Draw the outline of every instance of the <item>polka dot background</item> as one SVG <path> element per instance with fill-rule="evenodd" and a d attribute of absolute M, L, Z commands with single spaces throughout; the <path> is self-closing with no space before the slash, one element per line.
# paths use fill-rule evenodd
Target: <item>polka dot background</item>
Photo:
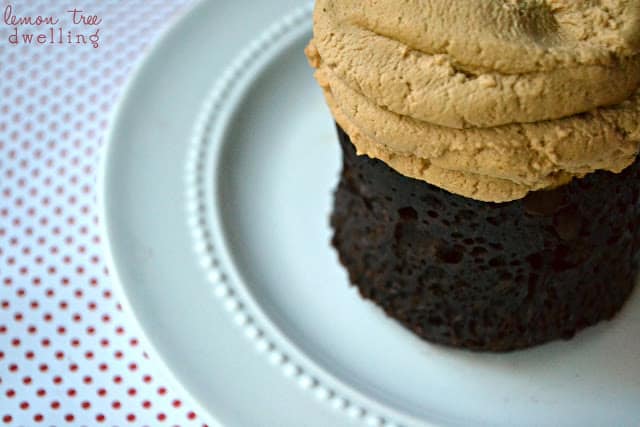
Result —
<path fill-rule="evenodd" d="M 113 105 L 133 67 L 160 33 L 193 3 L 187 0 L 153 1 L 50 1 L 2 0 L 2 11 L 11 4 L 15 16 L 57 16 L 66 43 L 68 33 L 90 35 L 99 27 L 99 48 L 94 48 L 90 43 L 22 44 L 22 33 L 47 33 L 52 25 L 18 26 L 18 45 L 8 42 L 16 27 L 0 22 L 0 425 L 30 426 L 157 425 L 202 426 L 204 422 L 175 391 L 166 386 L 153 361 L 148 358 L 127 318 L 114 298 L 101 247 L 96 212 L 96 178 L 100 149 Z M 97 27 L 73 25 L 67 10 L 75 7 L 103 19 Z"/>

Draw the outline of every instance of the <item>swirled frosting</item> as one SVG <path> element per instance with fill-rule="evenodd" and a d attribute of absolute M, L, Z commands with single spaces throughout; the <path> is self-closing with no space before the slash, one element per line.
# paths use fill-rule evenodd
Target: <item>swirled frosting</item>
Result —
<path fill-rule="evenodd" d="M 599 169 L 619 172 L 634 161 L 640 142 L 640 0 L 321 0 L 317 0 L 314 15 L 314 35 L 306 51 L 335 119 L 350 136 L 359 153 L 381 159 L 402 174 L 417 178 L 464 196 L 484 201 L 502 202 L 524 197 L 529 191 L 554 187 Z"/>

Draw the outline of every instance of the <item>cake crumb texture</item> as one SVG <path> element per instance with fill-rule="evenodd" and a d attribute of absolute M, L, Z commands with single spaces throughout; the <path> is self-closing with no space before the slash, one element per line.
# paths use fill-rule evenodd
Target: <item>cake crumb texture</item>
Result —
<path fill-rule="evenodd" d="M 424 339 L 447 345 L 485 351 L 507 351 L 573 336 L 577 331 L 611 317 L 621 308 L 633 288 L 638 270 L 637 256 L 640 245 L 640 161 L 618 174 L 600 171 L 555 190 L 533 192 L 523 199 L 505 203 L 487 203 L 451 194 L 435 186 L 402 176 L 379 160 L 357 155 L 347 135 L 339 128 L 344 161 L 340 183 L 336 191 L 331 223 L 334 233 L 332 242 L 349 274 L 350 280 L 364 297 L 376 303 L 389 315 Z"/>

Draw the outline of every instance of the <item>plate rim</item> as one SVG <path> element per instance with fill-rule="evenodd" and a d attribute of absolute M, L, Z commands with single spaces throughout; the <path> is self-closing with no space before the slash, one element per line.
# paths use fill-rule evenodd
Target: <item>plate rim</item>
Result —
<path fill-rule="evenodd" d="M 179 30 L 179 24 L 185 20 L 189 20 L 198 13 L 201 8 L 205 7 L 207 0 L 196 0 L 193 4 L 186 6 L 178 13 L 173 15 L 150 47 L 135 64 L 123 86 L 120 94 L 114 103 L 109 114 L 109 125 L 104 134 L 103 144 L 100 150 L 96 184 L 96 200 L 99 234 L 102 243 L 104 260 L 107 267 L 113 292 L 125 315 L 132 320 L 131 324 L 135 329 L 136 336 L 149 356 L 149 360 L 154 361 L 154 368 L 160 371 L 164 381 L 176 394 L 189 398 L 189 404 L 194 410 L 208 425 L 222 427 L 223 425 L 216 415 L 206 408 L 176 377 L 162 353 L 149 336 L 144 325 L 133 306 L 121 275 L 119 267 L 114 258 L 114 244 L 108 223 L 108 210 L 107 173 L 109 165 L 113 163 L 115 139 L 124 120 L 124 111 L 127 105 L 132 104 L 132 95 L 133 89 L 150 69 L 154 58 L 160 54 L 167 41 L 174 37 Z"/>

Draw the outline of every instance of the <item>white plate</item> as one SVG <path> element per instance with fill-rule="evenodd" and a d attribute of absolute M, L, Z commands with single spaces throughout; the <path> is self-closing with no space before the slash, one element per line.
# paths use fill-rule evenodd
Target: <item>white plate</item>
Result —
<path fill-rule="evenodd" d="M 137 319 L 153 349 L 182 386 L 222 424 L 232 426 L 331 426 L 352 425 L 391 426 L 464 425 L 637 425 L 640 415 L 640 297 L 638 291 L 615 319 L 581 333 L 575 339 L 508 354 L 479 354 L 439 347 L 420 341 L 356 295 L 330 246 L 329 212 L 340 165 L 339 150 L 332 121 L 301 50 L 310 36 L 310 8 L 292 0 L 256 4 L 248 1 L 202 3 L 176 24 L 151 53 L 128 88 L 108 138 L 101 184 L 102 216 L 114 279 L 120 286 L 125 304 Z"/>

